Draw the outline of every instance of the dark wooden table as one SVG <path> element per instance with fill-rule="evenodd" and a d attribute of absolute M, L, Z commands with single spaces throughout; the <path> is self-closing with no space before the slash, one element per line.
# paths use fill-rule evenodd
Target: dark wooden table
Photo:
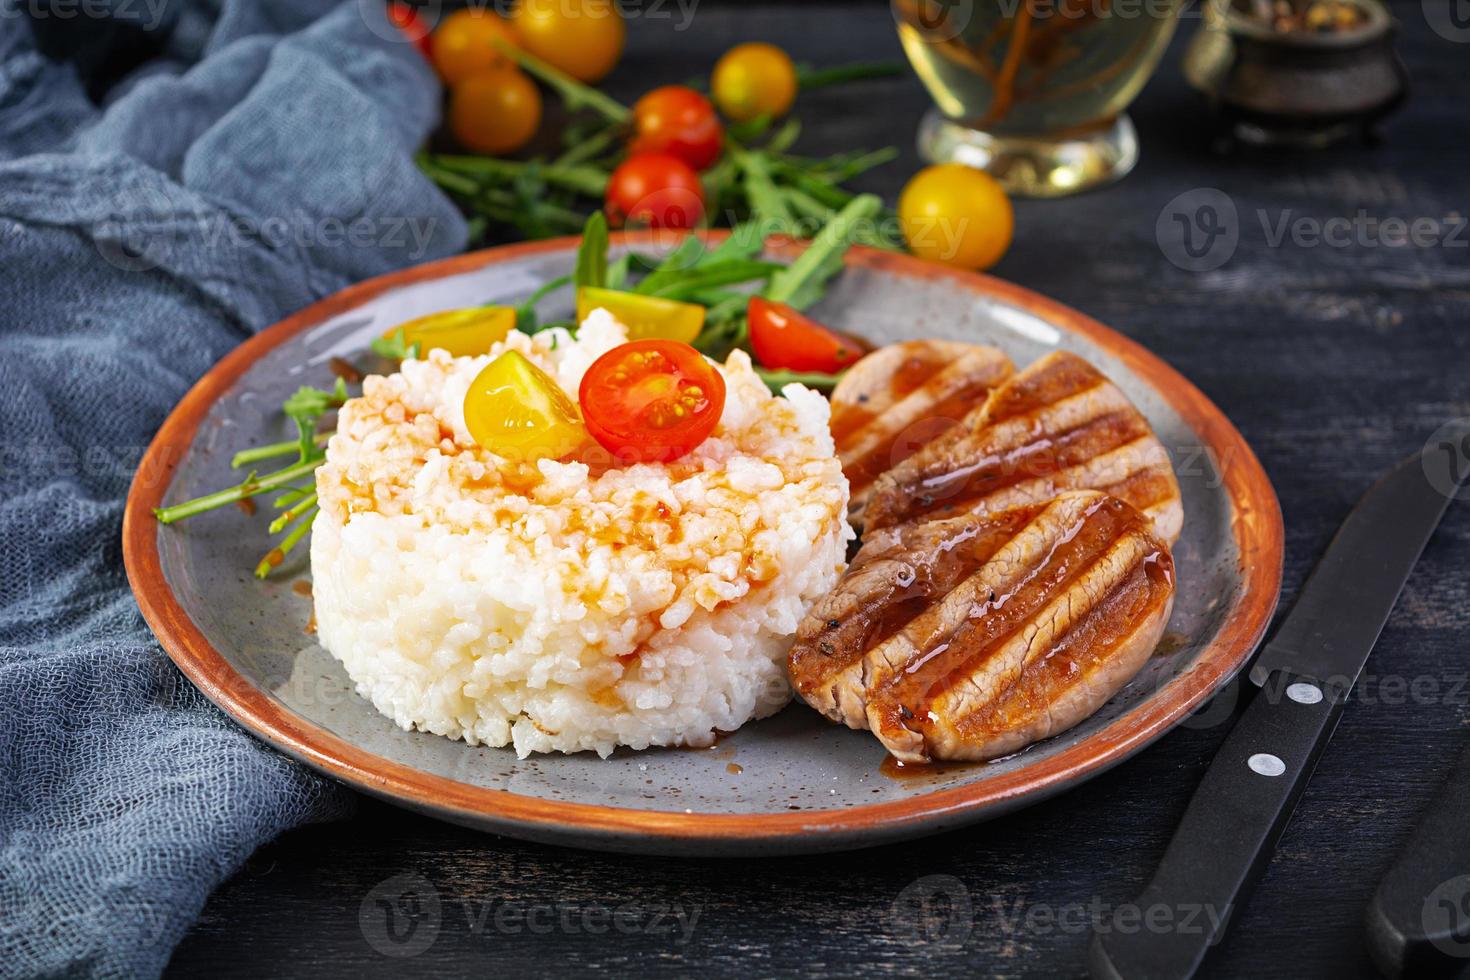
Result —
<path fill-rule="evenodd" d="M 581 853 L 480 835 L 363 799 L 353 820 L 295 831 L 260 852 L 214 896 L 172 961 L 174 975 L 351 977 L 444 976 L 871 974 L 1081 975 L 1092 916 L 1136 895 L 1230 723 L 1183 727 L 1117 769 L 1059 798 L 987 824 L 908 844 L 845 855 L 783 860 L 675 861 Z M 1139 169 L 1118 185 L 1065 201 L 1020 203 L 1015 245 L 995 272 L 1081 309 L 1146 344 L 1192 379 L 1239 425 L 1276 483 L 1288 528 L 1284 609 L 1340 520 L 1374 476 L 1423 443 L 1443 420 L 1470 415 L 1470 164 L 1470 46 L 1436 35 L 1417 1 L 1397 8 L 1414 93 L 1378 148 L 1349 145 L 1320 153 L 1212 155 L 1207 117 L 1179 73 L 1183 43 L 1199 23 L 1192 15 L 1133 112 L 1145 148 Z M 1377 880 L 1469 734 L 1470 506 L 1453 507 L 1409 584 L 1271 867 L 1211 965 L 1212 976 L 1373 976 L 1362 942 L 1362 912 Z M 677 33 L 678 16 L 632 23 L 629 54 L 611 83 L 618 96 L 702 74 L 731 42 L 768 39 L 815 63 L 902 57 L 886 5 L 707 4 Z M 905 155 L 866 180 L 891 200 L 918 163 L 911 144 L 927 96 L 909 75 L 803 99 L 804 147 L 823 150 L 897 143 Z M 1210 187 L 1225 193 L 1236 208 L 1234 256 L 1217 271 L 1195 274 L 1173 264 L 1154 229 L 1171 200 Z M 359 910 L 398 888 L 402 874 L 422 876 L 438 901 L 437 929 L 409 938 L 413 959 L 387 957 L 359 924 Z M 1361 215 L 1367 220 L 1431 218 L 1441 230 L 1438 242 L 1394 247 L 1368 231 L 1341 248 L 1276 228 Z"/>

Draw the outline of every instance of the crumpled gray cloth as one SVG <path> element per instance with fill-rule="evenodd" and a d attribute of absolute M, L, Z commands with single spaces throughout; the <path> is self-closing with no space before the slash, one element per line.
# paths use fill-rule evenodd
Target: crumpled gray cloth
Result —
<path fill-rule="evenodd" d="M 119 543 L 123 501 L 141 453 L 171 408 L 202 373 L 246 336 L 350 283 L 463 248 L 464 222 L 413 165 L 412 154 L 438 117 L 439 91 L 428 67 L 384 19 L 382 3 L 311 0 L 116 0 L 126 31 L 99 30 L 96 3 L 54 6 L 72 17 L 44 23 L 48 6 L 35 0 L 0 1 L 0 555 L 0 976 L 157 975 L 207 897 L 253 850 L 291 826 L 344 814 L 352 795 L 267 749 L 213 708 L 171 665 L 143 622 L 125 580 Z M 108 83 L 90 68 L 135 50 L 140 28 L 157 46 Z M 49 57 L 75 33 L 85 58 Z"/>

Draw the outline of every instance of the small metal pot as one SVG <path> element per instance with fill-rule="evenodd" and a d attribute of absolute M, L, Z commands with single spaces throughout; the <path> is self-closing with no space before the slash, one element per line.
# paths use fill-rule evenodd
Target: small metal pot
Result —
<path fill-rule="evenodd" d="M 1230 0 L 1205 0 L 1205 21 L 1186 52 L 1184 69 L 1187 82 L 1207 96 L 1221 114 L 1223 143 L 1236 141 L 1273 146 L 1323 146 L 1355 134 L 1370 142 L 1378 139 L 1376 125 L 1400 105 L 1407 93 L 1407 73 L 1393 46 L 1398 27 L 1380 0 L 1351 0 L 1365 15 L 1360 23 L 1339 32 L 1281 31 L 1234 8 Z"/>

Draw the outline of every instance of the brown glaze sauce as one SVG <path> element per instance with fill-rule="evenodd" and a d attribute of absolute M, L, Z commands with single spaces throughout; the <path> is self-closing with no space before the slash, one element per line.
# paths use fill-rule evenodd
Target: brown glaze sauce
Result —
<path fill-rule="evenodd" d="M 1032 425 L 1033 438 L 1018 446 L 961 446 L 953 455 L 969 455 L 974 461 L 966 465 L 950 466 L 946 458 L 935 463 L 933 473 L 903 485 L 887 486 L 881 500 L 875 498 L 865 516 L 874 527 L 927 515 L 939 516 L 972 510 L 987 497 L 1034 479 L 1045 478 L 1079 465 L 1147 435 L 1147 424 L 1136 412 L 1107 413 L 1070 430 L 1057 433 L 1044 433 L 1039 420 Z"/>
<path fill-rule="evenodd" d="M 726 765 L 726 771 L 733 775 L 740 775 L 744 770 L 742 766 L 736 763 L 731 762 Z"/>
<path fill-rule="evenodd" d="M 927 651 L 904 671 L 881 697 L 885 711 L 912 730 L 919 731 L 928 726 L 928 716 L 938 698 L 970 680 L 978 669 L 990 659 L 1053 598 L 1084 574 L 1122 534 L 1143 529 L 1145 523 L 1135 510 L 1120 502 L 1106 497 L 1091 505 L 1055 542 L 1048 553 L 1018 584 L 980 607 L 958 627 L 940 656 Z"/>
<path fill-rule="evenodd" d="M 310 598 L 313 595 L 312 584 L 309 580 L 303 579 L 298 579 L 292 583 L 292 591 L 299 596 Z"/>
<path fill-rule="evenodd" d="M 1043 508 L 1039 506 L 1012 510 L 996 515 L 961 518 L 936 533 L 935 525 L 901 528 L 897 545 L 868 559 L 861 553 L 838 586 L 839 590 L 870 566 L 887 559 L 887 591 L 862 595 L 859 607 L 846 617 L 826 622 L 817 637 L 798 639 L 789 657 L 790 671 L 799 691 L 810 692 L 828 681 L 833 674 L 861 660 L 867 652 L 881 645 L 930 609 L 940 599 L 990 559 Z"/>
<path fill-rule="evenodd" d="M 339 357 L 331 357 L 328 362 L 328 367 L 332 374 L 350 384 L 360 383 L 364 377 L 363 372 L 351 363 Z"/>
<path fill-rule="evenodd" d="M 844 471 L 854 492 L 867 487 L 890 469 L 912 456 L 925 446 L 964 425 L 972 412 L 981 407 L 992 386 L 989 378 L 976 378 L 948 396 L 940 398 L 923 418 L 882 440 L 868 452 L 849 462 Z"/>
<path fill-rule="evenodd" d="M 1146 619 L 1168 600 L 1169 593 L 1147 572 L 1148 557 L 1131 570 L 1130 574 L 1059 637 L 1049 655 L 1026 665 L 1012 687 L 1004 694 L 957 721 L 954 727 L 967 739 L 981 741 L 1031 725 L 1069 690 L 1085 683 L 1099 670 L 1104 668 L 1132 627 Z"/>
<path fill-rule="evenodd" d="M 236 501 L 236 505 L 239 510 L 247 516 L 254 516 L 257 511 L 257 505 L 253 498 L 246 497 Z"/>
<path fill-rule="evenodd" d="M 935 778 L 956 771 L 966 770 L 975 767 L 978 763 L 964 762 L 934 762 L 922 763 L 904 762 L 889 754 L 880 764 L 879 771 L 882 776 L 898 781 L 910 781 Z"/>

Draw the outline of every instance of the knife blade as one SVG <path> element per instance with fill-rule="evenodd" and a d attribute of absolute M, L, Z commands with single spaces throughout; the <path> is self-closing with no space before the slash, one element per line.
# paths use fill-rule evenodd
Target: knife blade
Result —
<path fill-rule="evenodd" d="M 1189 804 L 1155 874 L 1138 899 L 1095 925 L 1088 961 L 1094 977 L 1160 980 L 1193 976 L 1259 878 L 1337 724 L 1346 701 L 1408 577 L 1448 505 L 1470 472 L 1458 452 L 1446 453 L 1437 441 L 1401 462 L 1365 493 L 1334 537 L 1290 611 L 1248 675 L 1259 688 L 1214 759 Z"/>

